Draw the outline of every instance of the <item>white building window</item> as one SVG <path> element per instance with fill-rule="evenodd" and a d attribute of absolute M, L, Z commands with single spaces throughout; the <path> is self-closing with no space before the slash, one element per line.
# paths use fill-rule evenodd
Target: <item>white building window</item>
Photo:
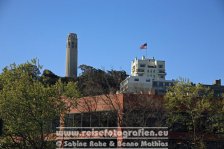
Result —
<path fill-rule="evenodd" d="M 134 81 L 139 81 L 139 78 L 135 78 Z"/>
<path fill-rule="evenodd" d="M 163 68 L 163 65 L 159 65 L 159 68 Z"/>

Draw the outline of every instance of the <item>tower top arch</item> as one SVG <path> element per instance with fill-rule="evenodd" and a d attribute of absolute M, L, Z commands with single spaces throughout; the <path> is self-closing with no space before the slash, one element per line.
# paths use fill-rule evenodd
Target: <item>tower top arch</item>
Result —
<path fill-rule="evenodd" d="M 73 33 L 69 33 L 68 36 L 67 40 L 68 38 L 68 40 L 71 39 L 77 39 L 77 34 Z"/>

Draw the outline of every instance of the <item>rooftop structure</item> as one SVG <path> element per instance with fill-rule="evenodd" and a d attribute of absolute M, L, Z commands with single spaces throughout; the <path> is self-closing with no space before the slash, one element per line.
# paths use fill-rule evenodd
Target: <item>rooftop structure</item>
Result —
<path fill-rule="evenodd" d="M 202 84 L 203 86 L 208 87 L 212 90 L 213 90 L 215 96 L 218 97 L 222 97 L 223 94 L 224 96 L 224 87 L 221 83 L 221 79 L 217 80 L 216 79 L 212 85 Z"/>

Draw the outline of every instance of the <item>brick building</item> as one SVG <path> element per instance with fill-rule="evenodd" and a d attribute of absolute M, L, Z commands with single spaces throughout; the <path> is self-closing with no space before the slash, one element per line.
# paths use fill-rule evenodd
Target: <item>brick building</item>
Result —
<path fill-rule="evenodd" d="M 61 121 L 61 126 L 68 127 L 80 127 L 84 130 L 88 130 L 89 128 L 100 127 L 104 128 L 105 127 L 121 130 L 122 127 L 166 127 L 166 112 L 164 106 L 164 96 L 148 94 L 112 94 L 110 95 L 103 95 L 90 97 L 86 97 L 78 99 L 74 105 L 70 105 L 70 112 L 64 115 L 64 121 Z M 173 148 L 177 147 L 182 148 L 187 148 L 186 144 L 190 142 L 189 140 L 191 133 L 184 130 L 176 130 L 178 131 L 169 132 L 169 147 Z M 217 146 L 218 148 L 222 148 L 224 145 L 223 137 L 211 134 L 207 134 L 205 138 L 207 145 L 211 147 Z M 111 140 L 117 141 L 123 138 L 113 137 L 112 136 Z"/>

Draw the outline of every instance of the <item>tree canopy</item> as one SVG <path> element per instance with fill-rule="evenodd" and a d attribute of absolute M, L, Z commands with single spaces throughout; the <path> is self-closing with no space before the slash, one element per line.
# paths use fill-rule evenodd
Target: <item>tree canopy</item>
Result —
<path fill-rule="evenodd" d="M 204 144 L 203 143 L 205 134 L 211 134 L 223 132 L 224 125 L 223 123 L 224 119 L 223 106 L 224 108 L 223 102 L 223 98 L 215 98 L 213 91 L 209 88 L 205 87 L 200 84 L 195 85 L 189 81 L 179 80 L 172 88 L 171 86 L 165 96 L 166 106 L 168 112 L 168 116 L 167 120 L 170 127 L 171 131 L 186 131 L 190 133 L 192 139 L 190 140 L 192 144 L 199 148 L 203 148 Z"/>
<path fill-rule="evenodd" d="M 120 89 L 120 84 L 127 76 L 126 72 L 124 71 L 118 71 L 114 70 L 106 71 L 99 69 L 97 69 L 91 66 L 85 65 L 80 65 L 79 69 L 80 68 L 82 72 L 80 76 L 79 76 L 77 80 L 78 82 L 78 87 L 83 95 L 84 96 L 99 95 L 103 94 L 114 93 Z"/>
<path fill-rule="evenodd" d="M 36 59 L 31 61 L 20 65 L 13 64 L 3 69 L 3 71 L 0 75 L 0 117 L 4 123 L 3 135 L 1 136 L 0 143 L 1 144 L 0 148 L 30 148 L 39 149 L 50 148 L 49 144 L 46 139 L 52 132 L 55 127 L 59 125 L 59 120 L 60 114 L 68 110 L 65 104 L 61 99 L 62 95 L 70 97 L 79 97 L 80 95 L 75 82 L 70 82 L 66 84 L 59 80 L 53 85 L 49 85 L 43 82 L 40 75 L 40 71 L 41 67 L 36 63 Z"/>
<path fill-rule="evenodd" d="M 91 66 L 85 65 L 84 64 L 79 66 L 81 70 L 81 75 L 76 78 L 77 79 L 66 77 L 62 77 L 58 76 L 51 71 L 47 69 L 44 70 L 42 75 L 40 76 L 40 80 L 43 84 L 48 85 L 54 85 L 60 79 L 62 83 L 75 82 L 77 83 L 77 86 L 82 96 L 90 96 L 99 95 L 103 94 L 114 93 L 119 90 L 120 90 L 120 83 L 128 76 L 126 72 L 124 71 L 119 71 L 115 70 L 103 71 L 105 70 L 95 68 Z"/>

